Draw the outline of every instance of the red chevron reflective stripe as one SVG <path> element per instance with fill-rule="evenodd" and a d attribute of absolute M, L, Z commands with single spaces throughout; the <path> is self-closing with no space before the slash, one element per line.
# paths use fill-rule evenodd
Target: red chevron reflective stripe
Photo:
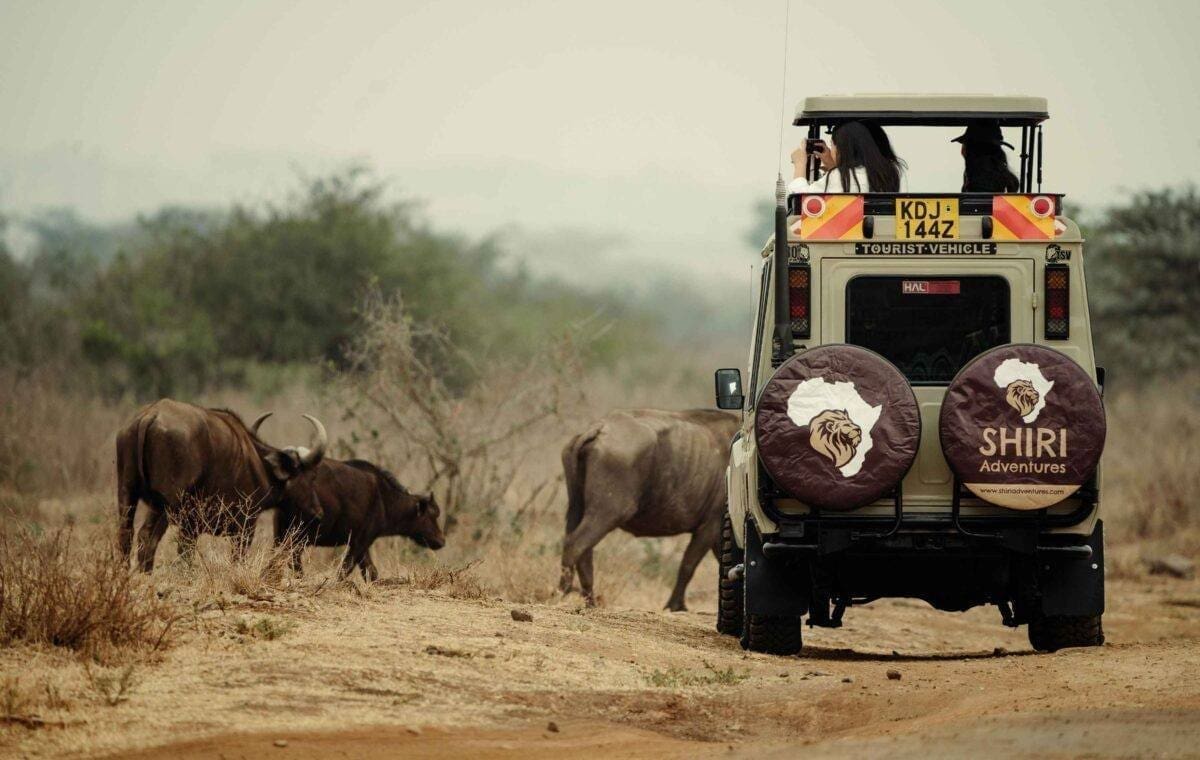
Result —
<path fill-rule="evenodd" d="M 1003 196 L 993 196 L 993 218 L 1019 239 L 1046 239 L 1050 237 L 1012 205 L 1011 201 Z M 1018 196 L 1022 201 L 1026 200 L 1025 196 Z"/>
<path fill-rule="evenodd" d="M 862 196 L 856 196 L 849 204 L 839 211 L 824 224 L 814 232 L 813 238 L 835 239 L 839 238 L 861 222 L 863 218 L 864 202 Z"/>

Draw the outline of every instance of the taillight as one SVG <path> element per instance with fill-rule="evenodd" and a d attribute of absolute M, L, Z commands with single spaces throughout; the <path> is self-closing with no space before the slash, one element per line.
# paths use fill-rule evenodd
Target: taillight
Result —
<path fill-rule="evenodd" d="M 818 195 L 811 195 L 803 197 L 802 210 L 804 215 L 811 218 L 818 218 L 822 216 L 826 209 L 826 203 L 823 197 Z"/>
<path fill-rule="evenodd" d="M 810 267 L 806 264 L 794 264 L 788 266 L 788 286 L 790 306 L 790 320 L 793 337 L 804 338 L 810 337 L 811 331 L 810 306 Z"/>
<path fill-rule="evenodd" d="M 1069 319 L 1070 315 L 1069 298 L 1069 266 L 1060 264 L 1046 264 L 1045 269 L 1045 317 L 1044 330 L 1046 339 L 1064 340 L 1069 338 Z"/>
<path fill-rule="evenodd" d="M 1030 209 L 1034 216 L 1040 219 L 1045 219 L 1055 212 L 1055 203 L 1053 199 L 1047 196 L 1034 196 L 1030 202 Z"/>

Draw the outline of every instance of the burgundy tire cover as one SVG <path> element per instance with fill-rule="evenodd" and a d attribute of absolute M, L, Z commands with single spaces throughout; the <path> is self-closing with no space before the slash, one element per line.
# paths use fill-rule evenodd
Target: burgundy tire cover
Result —
<path fill-rule="evenodd" d="M 1048 347 L 1029 344 L 1008 344 L 986 351 L 967 364 L 950 383 L 941 410 L 939 429 L 942 450 L 951 469 L 973 494 L 990 503 L 1017 510 L 1031 510 L 1050 506 L 1072 495 L 1095 472 L 1107 434 L 1105 414 L 1098 388 L 1086 371 L 1069 357 Z"/>
<path fill-rule="evenodd" d="M 918 449 L 921 431 L 919 411 L 911 386 L 895 366 L 878 354 L 858 346 L 841 344 L 817 347 L 794 356 L 779 367 L 763 389 L 756 412 L 756 437 L 760 460 L 776 484 L 802 502 L 823 509 L 840 510 L 853 509 L 875 501 L 892 491 L 911 467 Z"/>

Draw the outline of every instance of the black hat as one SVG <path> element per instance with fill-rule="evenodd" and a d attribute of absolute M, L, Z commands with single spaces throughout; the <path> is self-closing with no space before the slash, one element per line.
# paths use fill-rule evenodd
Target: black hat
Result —
<path fill-rule="evenodd" d="M 971 122 L 963 134 L 955 138 L 950 142 L 985 144 L 1004 146 L 1012 150 L 1014 146 L 1004 141 L 999 123 L 995 121 Z"/>

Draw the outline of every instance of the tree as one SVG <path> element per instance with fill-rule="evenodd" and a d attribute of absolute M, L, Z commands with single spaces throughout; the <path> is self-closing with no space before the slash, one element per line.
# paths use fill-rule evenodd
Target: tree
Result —
<path fill-rule="evenodd" d="M 1098 361 L 1117 372 L 1117 380 L 1125 372 L 1160 373 L 1196 368 L 1200 354 L 1200 197 L 1194 187 L 1141 192 L 1126 204 L 1108 209 L 1091 231 L 1085 247 L 1093 332 Z"/>

